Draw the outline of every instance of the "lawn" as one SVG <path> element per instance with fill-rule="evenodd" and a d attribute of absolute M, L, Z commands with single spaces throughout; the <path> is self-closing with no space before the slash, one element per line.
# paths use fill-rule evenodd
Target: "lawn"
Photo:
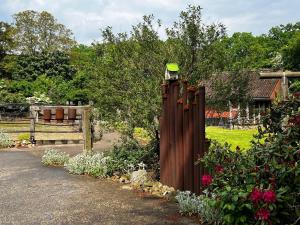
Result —
<path fill-rule="evenodd" d="M 209 126 L 210 127 L 206 127 L 206 134 L 209 139 L 213 139 L 218 141 L 219 142 L 223 143 L 227 142 L 232 145 L 232 149 L 235 149 L 237 145 L 238 146 L 242 149 L 246 149 L 250 147 L 251 146 L 250 142 L 253 138 L 253 134 L 257 134 L 257 129 L 237 130 L 231 130 L 219 127 Z"/>

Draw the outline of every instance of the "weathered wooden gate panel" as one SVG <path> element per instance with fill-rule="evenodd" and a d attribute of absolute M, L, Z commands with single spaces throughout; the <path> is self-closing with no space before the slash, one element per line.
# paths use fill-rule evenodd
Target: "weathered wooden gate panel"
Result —
<path fill-rule="evenodd" d="M 204 154 L 206 148 L 205 141 L 205 88 L 200 86 L 199 90 L 192 86 L 188 86 L 186 81 L 181 82 L 174 80 L 162 85 L 162 93 L 163 99 L 162 108 L 162 112 L 160 120 L 160 154 L 161 182 L 180 190 L 189 190 L 199 194 L 201 190 L 200 178 L 204 172 L 203 168 L 199 165 L 195 165 L 195 161 Z"/>

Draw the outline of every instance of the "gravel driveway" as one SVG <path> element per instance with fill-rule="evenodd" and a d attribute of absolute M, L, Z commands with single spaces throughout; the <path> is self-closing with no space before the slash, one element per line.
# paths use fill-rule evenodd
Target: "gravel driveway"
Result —
<path fill-rule="evenodd" d="M 18 224 L 22 225 L 33 224 L 73 224 L 71 225 L 96 224 L 110 225 L 117 224 L 140 224 L 144 225 L 149 224 L 157 225 L 164 224 L 198 224 L 188 218 L 182 217 L 178 215 L 176 205 L 154 197 L 142 195 L 133 191 L 121 189 L 121 185 L 112 181 L 95 179 L 87 176 L 81 176 L 71 175 L 61 168 L 51 168 L 43 166 L 40 162 L 40 157 L 32 151 L 26 150 L 15 150 L 4 151 L 0 151 L 0 225 Z"/>

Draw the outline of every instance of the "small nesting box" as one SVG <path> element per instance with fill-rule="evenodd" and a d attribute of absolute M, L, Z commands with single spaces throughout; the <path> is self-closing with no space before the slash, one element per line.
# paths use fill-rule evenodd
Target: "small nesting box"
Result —
<path fill-rule="evenodd" d="M 178 80 L 179 78 L 179 68 L 178 64 L 174 63 L 168 63 L 167 65 L 166 63 L 165 79 L 166 80 Z"/>
<path fill-rule="evenodd" d="M 61 108 L 56 108 L 56 119 L 57 123 L 62 123 L 64 119 L 64 109 L 60 107 Z"/>
<path fill-rule="evenodd" d="M 44 122 L 49 123 L 51 119 L 51 109 L 45 109 L 44 108 L 43 113 Z"/>
<path fill-rule="evenodd" d="M 76 118 L 76 109 L 74 108 L 69 108 L 68 111 L 68 121 L 70 122 L 74 122 Z"/>

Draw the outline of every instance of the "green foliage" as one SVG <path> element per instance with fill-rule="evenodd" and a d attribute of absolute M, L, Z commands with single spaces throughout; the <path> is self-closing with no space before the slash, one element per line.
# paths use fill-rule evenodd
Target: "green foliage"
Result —
<path fill-rule="evenodd" d="M 7 71 L 6 64 L 7 55 L 10 53 L 14 46 L 13 35 L 13 27 L 10 25 L 4 22 L 0 21 L 0 77 L 3 78 L 9 78 L 9 75 Z"/>
<path fill-rule="evenodd" d="M 64 152 L 61 152 L 55 149 L 46 149 L 46 150 L 43 156 L 42 157 L 42 162 L 44 165 L 51 166 L 62 166 L 69 161 L 69 155 Z"/>
<path fill-rule="evenodd" d="M 270 222 L 273 224 L 296 224 L 299 217 L 299 210 L 300 200 L 299 196 L 300 184 L 299 152 L 300 146 L 300 93 L 296 93 L 295 96 L 272 107 L 269 115 L 266 116 L 263 121 L 264 129 L 259 129 L 256 141 L 253 141 L 253 146 L 246 154 L 238 150 L 234 152 L 230 150 L 230 146 L 213 143 L 209 151 L 205 156 L 203 161 L 209 172 L 213 177 L 213 182 L 209 185 L 207 190 L 209 194 L 216 197 L 212 202 L 216 208 L 219 208 L 222 212 L 225 224 L 266 224 Z"/>
<path fill-rule="evenodd" d="M 44 74 L 48 77 L 52 77 L 55 78 L 60 77 L 64 80 L 68 80 L 72 79 L 76 71 L 70 64 L 70 57 L 66 53 L 58 51 L 53 52 L 46 52 L 38 53 L 27 55 L 21 55 L 17 57 L 16 64 L 16 68 L 14 69 L 12 77 L 16 80 L 20 80 L 25 79 L 23 80 L 33 81 L 37 79 L 40 75 Z"/>
<path fill-rule="evenodd" d="M 122 145 L 115 145 L 112 151 L 107 152 L 106 154 L 110 159 L 108 162 L 108 175 L 112 175 L 115 173 L 123 174 L 128 172 L 129 169 L 136 168 L 138 167 L 138 164 L 142 162 L 146 164 L 147 169 L 157 170 L 158 166 L 158 157 L 155 151 L 155 145 L 153 142 L 148 144 L 147 146 L 141 146 L 136 140 L 132 139 L 127 139 L 127 138 L 123 140 Z"/>
<path fill-rule="evenodd" d="M 15 144 L 14 143 L 10 138 L 8 134 L 4 133 L 1 130 L 0 132 L 0 148 L 6 148 L 11 147 Z"/>
<path fill-rule="evenodd" d="M 285 68 L 291 70 L 295 70 L 299 71 L 300 69 L 300 29 L 294 36 L 294 37 L 290 39 L 287 45 L 282 49 L 283 55 L 283 63 Z"/>
<path fill-rule="evenodd" d="M 167 59 L 171 62 L 178 62 L 182 72 L 180 74 L 193 83 L 197 83 L 199 79 L 207 77 L 220 68 L 219 62 L 216 61 L 215 53 L 218 51 L 215 44 L 226 35 L 226 30 L 224 24 L 204 24 L 202 20 L 202 8 L 199 6 L 195 6 L 189 5 L 186 10 L 181 12 L 179 21 L 174 23 L 173 27 L 167 29 L 168 40 L 166 41 Z"/>
<path fill-rule="evenodd" d="M 87 174 L 96 177 L 105 177 L 107 174 L 107 164 L 110 159 L 109 157 L 105 157 L 103 153 L 97 153 L 92 155 L 86 154 L 79 154 L 71 158 L 70 159 L 69 161 L 65 163 L 65 167 L 70 173 L 79 175 L 82 174 Z"/>
<path fill-rule="evenodd" d="M 205 195 L 196 196 L 196 195 L 188 191 L 184 191 L 186 192 L 178 192 L 175 198 L 178 201 L 180 213 L 184 214 L 185 215 L 198 215 L 201 219 L 201 221 L 206 223 L 207 224 L 217 225 L 222 224 L 222 215 L 220 211 L 211 204 L 214 200 L 211 198 L 209 198 Z"/>
<path fill-rule="evenodd" d="M 26 140 L 24 141 L 29 141 L 30 138 L 30 134 L 28 133 L 22 133 L 18 135 L 17 139 L 20 141 Z"/>
<path fill-rule="evenodd" d="M 41 13 L 31 10 L 27 10 L 18 13 L 14 15 L 14 27 L 15 31 L 14 38 L 16 42 L 17 46 L 16 50 L 26 55 L 30 55 L 41 52 L 46 52 L 65 51 L 70 49 L 75 43 L 72 37 L 72 32 L 68 29 L 62 24 L 58 23 L 56 19 L 49 13 L 43 10 Z"/>

